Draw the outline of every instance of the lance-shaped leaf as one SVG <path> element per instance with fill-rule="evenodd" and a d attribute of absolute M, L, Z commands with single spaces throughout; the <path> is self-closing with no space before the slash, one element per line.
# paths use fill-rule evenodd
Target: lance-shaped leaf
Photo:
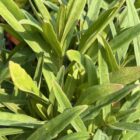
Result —
<path fill-rule="evenodd" d="M 89 87 L 90 86 L 98 84 L 98 80 L 97 71 L 95 65 L 92 60 L 88 55 L 85 55 L 84 58 L 84 68 L 85 66 L 87 77 Z"/>
<path fill-rule="evenodd" d="M 127 9 L 128 13 L 128 23 L 130 26 L 134 26 L 138 24 L 140 24 L 140 21 L 139 16 L 137 12 L 137 10 L 134 5 L 134 2 L 131 0 L 126 0 L 128 11 Z M 134 48 L 135 54 L 137 65 L 140 65 L 140 36 L 137 36 L 137 37 L 133 39 Z"/>
<path fill-rule="evenodd" d="M 126 31 L 124 31 L 118 35 L 112 40 L 109 42 L 111 43 L 109 43 L 112 48 L 113 51 L 115 51 L 120 48 L 121 48 L 125 45 L 129 44 L 132 40 L 140 34 L 140 24 L 133 26 L 127 29 L 124 30 Z"/>
<path fill-rule="evenodd" d="M 82 13 L 86 3 L 86 0 L 71 0 L 68 2 L 67 9 L 67 17 L 66 17 L 67 19 L 63 34 L 62 39 L 62 43 L 64 42 L 68 34 L 72 29 L 75 25 L 77 21 Z M 78 6 L 78 11 L 77 9 Z"/>
<path fill-rule="evenodd" d="M 43 33 L 42 33 L 44 37 L 45 40 L 50 44 L 52 48 L 56 53 L 59 57 L 60 56 L 62 55 L 62 52 L 60 44 L 58 40 L 55 32 L 52 26 L 49 22 L 46 22 L 42 24 Z"/>
<path fill-rule="evenodd" d="M 119 122 L 117 123 L 108 125 L 112 128 L 118 130 L 122 130 L 135 131 L 140 131 L 140 124 L 138 123 L 133 123 L 123 122 Z"/>
<path fill-rule="evenodd" d="M 86 106 L 78 106 L 80 107 L 71 108 L 73 109 L 68 109 L 61 114 L 51 120 L 45 124 L 41 127 L 36 130 L 27 140 L 34 140 L 34 139 L 38 140 L 42 139 L 43 140 L 43 139 L 50 140 L 56 137 L 64 128 L 70 124 L 72 120 L 80 115 L 80 113 L 82 113 L 86 108 Z"/>
<path fill-rule="evenodd" d="M 83 140 L 91 138 L 90 137 L 88 133 L 84 132 L 80 132 L 76 133 L 73 133 L 65 136 L 57 140 Z"/>
<path fill-rule="evenodd" d="M 28 75 L 24 69 L 18 64 L 15 63 L 11 61 L 9 63 L 9 68 L 11 77 L 15 85 L 16 86 L 21 90 L 26 92 L 31 93 L 32 96 L 36 98 L 40 101 L 42 102 L 43 101 L 44 103 L 48 103 L 48 99 L 42 94 L 41 96 L 40 93 L 40 92 L 37 86 L 30 76 L 31 75 Z"/>
<path fill-rule="evenodd" d="M 7 65 L 4 65 L 0 63 L 0 68 L 1 66 L 0 73 L 0 83 L 4 80 L 8 78 L 9 78 L 10 74 L 9 76 L 9 71 L 7 67 Z"/>
<path fill-rule="evenodd" d="M 122 0 L 120 1 L 115 5 L 117 6 L 106 11 L 100 16 L 99 17 L 88 29 L 82 37 L 80 41 L 80 45 L 79 50 L 83 53 L 85 53 L 92 45 L 96 39 L 99 33 L 102 32 L 105 28 L 115 16 L 118 11 L 125 1 L 126 0 Z"/>
<path fill-rule="evenodd" d="M 45 5 L 53 10 L 57 12 L 59 10 L 59 6 L 58 8 L 57 4 L 52 3 L 54 2 L 48 1 L 43 0 L 44 5 Z"/>
<path fill-rule="evenodd" d="M 32 117 L 22 114 L 16 114 L 5 112 L 0 112 L 0 126 L 17 126 L 24 127 L 35 128 L 40 126 L 44 124 L 44 122 L 39 121 L 36 119 Z"/>
<path fill-rule="evenodd" d="M 112 70 L 110 71 L 115 71 L 119 69 L 119 67 L 117 63 L 116 58 L 115 58 L 111 47 L 108 42 L 107 42 L 103 36 L 99 36 L 98 39 L 104 48 L 105 52 L 105 58 L 108 64 L 108 67 Z"/>
<path fill-rule="evenodd" d="M 61 5 L 57 14 L 56 26 L 57 32 L 57 36 L 59 40 L 61 40 L 63 33 L 65 24 L 66 16 L 66 6 L 65 5 Z"/>
<path fill-rule="evenodd" d="M 100 99 L 111 94 L 112 93 L 121 89 L 122 87 L 123 89 L 123 85 L 119 84 L 106 84 L 102 85 L 96 85 L 83 90 L 83 92 L 82 92 L 80 97 L 79 98 L 77 102 L 77 104 L 89 104 L 87 105 L 91 104 Z"/>
<path fill-rule="evenodd" d="M 74 93 L 77 87 L 78 80 L 74 78 L 71 74 L 68 74 L 66 79 L 64 87 L 64 91 L 69 99 L 70 100 L 71 100 Z"/>
<path fill-rule="evenodd" d="M 110 82 L 112 83 L 127 84 L 128 84 L 137 80 L 140 78 L 140 67 L 124 67 L 122 68 L 121 68 L 117 71 L 110 73 Z"/>
<path fill-rule="evenodd" d="M 98 0 L 88 0 L 88 9 L 86 17 L 84 23 L 83 27 L 85 28 L 83 29 L 87 29 L 87 27 L 89 27 L 93 22 L 94 21 L 97 19 L 99 14 L 102 3 L 102 1 Z"/>
<path fill-rule="evenodd" d="M 97 116 L 99 111 L 101 108 L 114 102 L 118 102 L 119 101 L 128 95 L 131 91 L 137 87 L 137 85 L 131 85 L 127 86 L 116 92 L 102 99 L 101 99 L 100 103 L 96 106 L 91 106 L 82 114 L 82 118 L 83 116 L 85 120 L 89 120 L 92 119 Z"/>
<path fill-rule="evenodd" d="M 4 136 L 11 135 L 20 134 L 25 132 L 24 129 L 20 128 L 1 128 L 0 131 L 0 136 Z"/>
<path fill-rule="evenodd" d="M 39 91 L 35 83 L 32 79 L 20 65 L 15 63 L 11 61 L 9 63 L 9 68 L 11 77 L 14 83 L 20 90 L 31 93 L 38 95 L 39 95 Z"/>
<path fill-rule="evenodd" d="M 98 68 L 99 72 L 99 76 L 100 84 L 110 83 L 109 76 L 109 72 L 107 63 L 105 59 L 105 52 L 104 48 L 100 48 L 98 54 L 98 59 L 99 67 Z"/>
<path fill-rule="evenodd" d="M 0 102 L 9 103 L 23 104 L 27 103 L 26 102 L 26 99 L 22 98 L 22 99 L 19 97 L 11 95 L 6 95 L 0 92 Z"/>
<path fill-rule="evenodd" d="M 49 12 L 43 3 L 43 1 L 41 0 L 34 0 L 35 3 L 39 11 L 44 19 L 44 20 L 49 21 L 51 18 Z"/>
<path fill-rule="evenodd" d="M 15 16 L 17 20 L 20 20 L 25 18 L 23 13 L 22 13 L 20 9 L 17 5 L 13 0 L 1 0 L 3 4 L 7 6 L 9 11 Z"/>
<path fill-rule="evenodd" d="M 43 67 L 44 61 L 44 54 L 42 53 L 40 53 L 38 57 L 40 57 L 38 59 L 38 63 L 36 69 L 34 77 L 34 79 L 37 83 L 37 86 L 40 87 L 42 74 Z"/>
<path fill-rule="evenodd" d="M 28 19 L 29 20 L 25 19 L 23 19 L 18 22 L 22 25 L 30 25 L 30 27 L 32 27 L 33 32 L 37 31 L 42 32 L 42 30 L 41 26 L 40 26 L 36 23 L 35 22 Z"/>
<path fill-rule="evenodd" d="M 58 83 L 55 81 L 53 83 L 53 92 L 58 103 L 60 107 L 59 108 L 60 113 L 61 112 L 65 110 L 67 108 L 72 108 L 71 102 L 69 100 L 66 95 L 62 90 Z M 82 130 L 86 131 L 86 128 L 83 122 L 79 116 L 73 120 L 72 123 L 73 127 L 78 131 L 84 131 Z"/>

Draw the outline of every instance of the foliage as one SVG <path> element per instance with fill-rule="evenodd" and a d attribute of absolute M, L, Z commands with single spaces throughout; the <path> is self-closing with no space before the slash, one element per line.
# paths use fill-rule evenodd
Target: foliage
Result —
<path fill-rule="evenodd" d="M 0 24 L 0 116 L 0 139 L 3 140 L 91 140 L 140 140 L 140 108 L 140 89 L 139 85 L 140 73 L 140 28 L 139 11 L 140 5 L 139 0 L 71 0 L 7 0 L 0 0 L 0 13 L 2 20 Z M 14 45 L 14 49 L 9 49 L 5 37 L 5 32 L 13 36 L 19 43 Z"/>

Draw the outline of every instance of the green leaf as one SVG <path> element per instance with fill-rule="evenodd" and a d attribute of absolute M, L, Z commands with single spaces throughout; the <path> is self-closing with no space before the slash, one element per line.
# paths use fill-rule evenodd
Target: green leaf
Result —
<path fill-rule="evenodd" d="M 6 138 L 4 137 L 0 137 L 0 140 L 6 140 Z"/>
<path fill-rule="evenodd" d="M 44 122 L 39 121 L 36 119 L 26 115 L 20 114 L 16 114 L 5 112 L 0 112 L 0 125 L 3 126 L 17 126 L 24 127 L 35 128 L 40 126 L 44 124 Z"/>
<path fill-rule="evenodd" d="M 138 24 L 140 24 L 140 21 L 139 16 L 137 12 L 137 9 L 136 9 L 132 0 L 126 0 L 127 7 L 128 11 L 128 21 L 130 22 L 128 22 L 130 26 L 134 26 Z M 135 54 L 137 65 L 140 65 L 140 43 L 139 39 L 140 41 L 140 36 L 138 36 L 134 39 L 133 40 Z"/>
<path fill-rule="evenodd" d="M 44 20 L 49 21 L 51 18 L 49 12 L 43 3 L 43 1 L 41 0 L 34 0 L 34 1 L 36 5 Z"/>
<path fill-rule="evenodd" d="M 116 15 L 116 14 L 125 1 L 126 0 L 122 0 L 120 1 L 115 5 L 117 6 L 106 11 L 100 16 L 99 17 L 87 30 L 82 37 L 80 41 L 80 46 L 79 48 L 80 52 L 85 53 L 92 45 L 96 39 L 99 33 L 103 31 L 105 28 Z"/>
<path fill-rule="evenodd" d="M 88 104 L 88 105 L 93 103 L 98 100 L 100 100 L 100 99 L 105 97 L 113 93 L 114 92 L 115 92 L 123 88 L 123 85 L 115 84 L 106 84 L 102 85 L 96 85 L 83 90 L 77 102 L 77 104 Z"/>
<path fill-rule="evenodd" d="M 131 114 L 130 113 L 128 117 L 127 115 L 126 121 L 129 122 L 133 122 L 138 120 L 140 115 L 140 110 L 138 108 L 136 111 Z"/>
<path fill-rule="evenodd" d="M 40 96 L 40 92 L 37 86 L 33 80 L 32 79 L 20 65 L 15 63 L 11 61 L 9 63 L 9 68 L 11 77 L 15 85 L 16 86 L 21 90 L 27 92 L 27 93 L 31 93 L 31 96 L 35 98 L 39 101 L 44 102 L 42 103 L 48 104 L 48 100 L 42 93 Z"/>
<path fill-rule="evenodd" d="M 84 60 L 84 66 L 86 70 L 87 77 L 88 81 L 88 84 L 89 86 L 98 84 L 98 80 L 97 71 L 95 66 L 91 58 L 87 55 L 85 55 Z"/>
<path fill-rule="evenodd" d="M 77 83 L 78 83 L 77 79 L 76 79 L 70 74 L 68 74 L 64 85 L 64 91 L 66 94 L 69 100 L 71 100 L 75 91 L 77 87 Z"/>
<path fill-rule="evenodd" d="M 43 0 L 43 3 L 47 6 L 53 10 L 57 12 L 59 10 L 59 6 L 58 8 L 57 4 L 52 3 L 54 2 L 48 1 Z"/>
<path fill-rule="evenodd" d="M 25 112 L 19 107 L 20 106 L 14 103 L 16 102 L 12 103 L 7 102 L 9 103 L 3 102 L 3 105 L 8 108 L 8 109 L 14 113 L 21 113 L 25 114 Z"/>
<path fill-rule="evenodd" d="M 70 124 L 72 120 L 73 120 L 81 114 L 79 113 L 81 113 L 85 110 L 86 106 L 78 106 L 80 107 L 71 108 L 73 109 L 68 109 L 61 114 L 51 120 L 47 123 L 45 124 L 34 132 L 27 140 L 34 140 L 34 139 L 38 140 L 42 139 L 43 140 L 43 139 L 50 140 L 56 137 L 57 137 L 57 136 L 64 128 Z"/>
<path fill-rule="evenodd" d="M 74 133 L 70 134 L 58 139 L 59 140 L 82 140 L 89 139 L 89 134 L 85 132 L 77 132 L 79 133 Z"/>
<path fill-rule="evenodd" d="M 137 109 L 139 107 L 140 103 L 139 100 L 140 102 L 140 94 L 137 94 L 140 92 L 135 92 L 137 93 L 132 94 L 122 106 L 120 110 L 121 111 L 125 111 L 129 109 L 127 108 L 132 109 Z M 139 90 L 139 87 L 138 88 Z"/>
<path fill-rule="evenodd" d="M 87 77 L 88 82 L 89 86 L 98 84 L 98 80 L 96 67 L 95 66 L 92 60 L 88 55 L 84 55 L 82 54 L 78 51 L 72 50 L 68 50 L 66 53 L 66 54 L 70 61 L 74 61 L 78 63 L 80 65 L 81 71 L 84 70 L 86 71 Z"/>
<path fill-rule="evenodd" d="M 79 63 L 81 67 L 83 67 L 84 59 L 84 55 L 83 55 L 78 51 L 72 50 L 68 50 L 66 53 L 67 56 L 70 61 L 74 61 L 78 63 L 78 65 Z"/>
<path fill-rule="evenodd" d="M 130 109 L 126 109 L 128 110 L 118 112 L 116 115 L 117 120 L 121 121 L 121 120 L 125 121 L 123 120 L 128 120 L 128 118 L 133 114 L 135 114 L 136 110 L 137 109 L 132 108 Z M 129 122 L 130 121 L 128 121 L 128 122 Z"/>
<path fill-rule="evenodd" d="M 102 1 L 100 0 L 88 0 L 88 9 L 86 17 L 84 23 L 83 27 L 85 28 L 83 29 L 88 29 L 86 28 L 91 26 L 90 25 L 98 18 L 100 10 L 102 3 Z"/>
<path fill-rule="evenodd" d="M 118 35 L 112 40 L 109 42 L 111 43 L 109 43 L 112 48 L 113 51 L 115 51 L 120 48 L 121 48 L 125 45 L 128 44 L 136 37 L 140 34 L 140 24 L 133 26 L 127 29 L 124 30 L 126 31 L 124 31 Z"/>
<path fill-rule="evenodd" d="M 26 100 L 22 98 L 22 99 L 19 97 L 18 97 L 11 95 L 7 95 L 5 94 L 0 92 L 0 102 L 9 103 L 23 104 L 26 103 Z"/>
<path fill-rule="evenodd" d="M 7 67 L 7 65 L 0 64 L 0 68 L 1 66 L 0 71 L 0 83 L 4 80 L 8 79 L 10 76 L 9 71 Z"/>
<path fill-rule="evenodd" d="M 36 94 L 38 97 L 39 95 L 39 91 L 35 83 L 32 79 L 20 65 L 15 63 L 11 61 L 9 63 L 9 68 L 11 77 L 14 83 L 20 90 L 31 93 Z"/>
<path fill-rule="evenodd" d="M 11 50 L 7 59 L 7 63 L 9 60 L 16 62 L 14 63 L 20 63 L 18 64 L 24 65 L 24 64 L 29 62 L 33 60 L 35 58 L 35 54 L 33 53 L 31 49 L 26 47 L 26 43 L 25 42 L 21 42 L 17 45 L 16 45 L 14 49 L 12 49 L 12 52 Z M 31 57 L 28 57 L 29 56 Z"/>
<path fill-rule="evenodd" d="M 20 8 L 24 8 L 26 5 L 28 0 L 14 0 L 16 3 Z"/>
<path fill-rule="evenodd" d="M 105 52 L 103 48 L 100 48 L 98 54 L 98 58 L 99 68 L 98 66 L 99 76 L 100 84 L 110 83 L 109 76 L 109 71 L 107 63 L 105 59 L 105 55 L 104 54 Z"/>
<path fill-rule="evenodd" d="M 119 69 L 119 67 L 117 63 L 116 59 L 113 54 L 111 47 L 108 42 L 107 42 L 103 36 L 99 36 L 101 37 L 98 37 L 98 39 L 104 48 L 106 53 L 106 58 L 105 56 L 107 63 L 108 61 L 108 67 L 110 67 L 111 71 L 115 71 Z"/>
<path fill-rule="evenodd" d="M 27 11 L 23 9 L 22 10 L 22 11 L 26 18 L 30 21 L 34 23 L 38 26 L 40 26 L 41 25 L 39 21 L 36 19 L 35 19 L 34 15 L 33 15 Z M 41 30 L 42 30 L 42 29 L 41 28 Z"/>
<path fill-rule="evenodd" d="M 38 57 L 39 57 L 38 60 L 38 61 L 35 73 L 34 78 L 34 79 L 37 83 L 38 87 L 40 87 L 41 82 L 42 72 L 44 61 L 44 54 L 42 53 L 40 53 Z"/>
<path fill-rule="evenodd" d="M 54 74 L 50 68 L 49 69 L 48 63 L 51 63 L 49 62 L 45 62 L 45 58 L 44 60 L 43 73 L 43 74 L 45 81 L 46 82 L 50 93 L 51 93 L 52 88 L 53 84 L 53 81 L 57 79 L 56 78 Z"/>
<path fill-rule="evenodd" d="M 65 5 L 61 5 L 57 14 L 56 26 L 57 34 L 58 39 L 61 40 L 62 38 L 63 33 L 65 24 L 66 16 L 66 6 Z"/>
<path fill-rule="evenodd" d="M 59 86 L 57 82 L 53 81 L 53 89 L 52 89 L 56 99 L 57 99 L 57 100 L 59 104 L 61 109 L 60 108 L 61 112 L 67 108 L 71 108 L 72 106 L 70 102 L 65 94 L 62 90 L 60 86 Z"/>
<path fill-rule="evenodd" d="M 80 17 L 82 13 L 86 3 L 86 0 L 82 0 L 74 1 L 76 0 L 71 0 L 68 2 L 67 9 L 66 23 L 65 25 L 63 34 L 61 44 L 62 42 L 62 45 L 65 40 L 69 32 L 73 30 L 72 29 L 75 25 L 77 21 Z M 63 48 L 64 51 L 66 48 Z M 77 9 L 78 6 L 78 11 Z"/>
<path fill-rule="evenodd" d="M 11 7 L 15 7 L 16 4 L 12 2 L 11 4 L 11 0 L 1 0 L 0 3 L 0 14 L 14 30 L 18 33 L 27 44 L 31 47 L 34 52 L 38 53 L 43 51 L 44 50 L 49 50 L 46 48 L 45 41 L 41 38 L 40 34 L 37 33 L 35 34 L 32 32 L 27 31 L 19 22 L 19 20 L 24 19 L 22 15 L 20 14 L 23 14 L 19 9 L 15 11 L 18 7 L 12 9 Z M 34 41 L 35 40 L 37 41 Z"/>
<path fill-rule="evenodd" d="M 54 50 L 58 56 L 62 56 L 62 52 L 60 44 L 58 40 L 55 32 L 51 24 L 47 22 L 46 22 L 42 24 L 43 34 L 45 40 L 46 38 L 46 40 L 51 46 Z"/>
<path fill-rule="evenodd" d="M 52 90 L 59 105 L 59 111 L 61 112 L 67 108 L 72 108 L 72 106 L 66 95 L 62 90 L 58 83 L 55 81 L 53 83 L 53 89 Z M 86 128 L 83 122 L 80 117 L 78 117 L 74 119 L 72 123 L 73 127 L 78 131 L 81 131 L 85 130 L 86 132 Z"/>
<path fill-rule="evenodd" d="M 36 31 L 43 32 L 42 28 L 37 24 L 34 22 L 28 19 L 29 20 L 25 19 L 23 19 L 19 21 L 20 24 L 24 26 L 25 25 L 30 25 L 30 27 L 34 27 L 32 28 L 36 30 L 34 31 L 38 30 Z"/>
<path fill-rule="evenodd" d="M 112 83 L 127 84 L 128 84 L 137 80 L 140 78 L 140 67 L 123 67 L 121 68 L 117 71 L 110 73 L 110 82 Z"/>
<path fill-rule="evenodd" d="M 109 140 L 108 136 L 99 129 L 98 129 L 94 136 L 93 140 Z"/>
<path fill-rule="evenodd" d="M 140 131 L 140 124 L 138 123 L 132 123 L 124 122 L 121 122 L 117 123 L 109 125 L 111 128 L 119 130 L 123 130 L 134 131 Z"/>
<path fill-rule="evenodd" d="M 60 86 L 63 87 L 64 81 L 65 72 L 65 68 L 62 64 L 62 66 L 58 72 L 57 75 L 57 80 Z"/>
<path fill-rule="evenodd" d="M 140 139 L 140 133 L 135 131 L 129 131 L 126 133 L 124 133 L 122 139 L 125 140 L 136 140 Z"/>
<path fill-rule="evenodd" d="M 84 120 L 88 120 L 92 119 L 98 115 L 97 113 L 99 113 L 99 110 L 103 107 L 108 105 L 114 102 L 118 102 L 119 101 L 128 95 L 131 91 L 137 87 L 137 85 L 128 85 L 130 86 L 126 86 L 120 90 L 102 99 L 98 104 L 99 105 L 94 106 L 90 106 L 82 115 L 82 119 L 84 116 Z"/>
<path fill-rule="evenodd" d="M 9 11 L 13 14 L 16 18 L 17 19 L 19 20 L 24 19 L 24 15 L 21 11 L 20 8 L 18 8 L 17 4 L 12 0 L 1 0 L 3 4 L 7 6 Z"/>
<path fill-rule="evenodd" d="M 0 131 L 0 136 L 3 136 L 12 135 L 24 133 L 24 130 L 20 128 L 1 128 Z"/>

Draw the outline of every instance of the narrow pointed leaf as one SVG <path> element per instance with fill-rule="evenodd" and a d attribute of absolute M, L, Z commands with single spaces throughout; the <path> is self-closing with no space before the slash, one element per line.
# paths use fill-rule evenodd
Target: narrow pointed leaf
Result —
<path fill-rule="evenodd" d="M 117 6 L 106 11 L 91 25 L 82 37 L 80 43 L 80 45 L 79 50 L 83 53 L 85 53 L 92 45 L 96 39 L 99 33 L 103 31 L 105 28 L 111 21 L 115 16 L 118 11 L 125 1 L 126 0 L 122 0 L 120 1 L 115 5 Z"/>
<path fill-rule="evenodd" d="M 89 137 L 90 137 L 88 133 L 83 132 L 79 132 L 77 133 L 73 133 L 65 136 L 57 140 L 82 140 L 89 139 Z"/>
<path fill-rule="evenodd" d="M 42 27 L 43 31 L 43 35 L 46 40 L 51 46 L 58 56 L 61 56 L 62 54 L 62 52 L 60 44 L 58 40 L 55 32 L 51 24 L 47 22 L 43 23 Z"/>
<path fill-rule="evenodd" d="M 111 83 L 127 84 L 128 84 L 137 80 L 140 78 L 140 67 L 124 67 L 122 68 L 121 68 L 117 71 L 110 73 L 110 79 Z"/>
<path fill-rule="evenodd" d="M 24 133 L 24 130 L 20 128 L 1 128 L 0 131 L 0 136 L 3 136 L 12 135 Z"/>
<path fill-rule="evenodd" d="M 119 122 L 121 123 L 117 123 L 110 125 L 110 127 L 118 130 L 122 130 L 135 131 L 140 131 L 140 124 L 138 123 L 133 123 L 123 122 Z"/>
<path fill-rule="evenodd" d="M 106 96 L 110 95 L 110 94 L 123 88 L 123 85 L 115 84 L 105 84 L 103 85 L 99 85 L 93 86 L 83 90 L 83 92 L 82 92 L 80 97 L 79 98 L 77 102 L 79 104 L 88 104 L 88 105 L 93 103 L 98 100 L 100 100 L 100 99 L 105 97 Z"/>
<path fill-rule="evenodd" d="M 35 128 L 41 126 L 43 124 L 45 123 L 40 121 L 39 121 L 34 118 L 31 117 L 26 115 L 20 114 L 16 114 L 5 112 L 0 112 L 0 126 L 17 126 L 24 127 Z"/>
<path fill-rule="evenodd" d="M 41 0 L 34 0 L 37 7 L 39 11 L 44 19 L 44 20 L 49 21 L 51 18 L 49 12 L 43 3 L 43 1 Z"/>
<path fill-rule="evenodd" d="M 62 90 L 61 88 L 55 80 L 53 83 L 53 92 L 57 101 L 58 101 L 59 106 L 60 105 L 59 109 L 61 112 L 67 108 L 72 108 L 72 106 L 69 100 L 66 95 Z M 86 132 L 86 128 L 83 122 L 79 116 L 73 120 L 72 124 L 74 128 L 78 131 L 82 131 L 85 130 Z"/>
<path fill-rule="evenodd" d="M 44 55 L 45 54 L 41 53 L 39 55 L 37 67 L 35 72 L 34 79 L 37 83 L 37 86 L 40 87 L 41 82 L 42 72 L 44 61 Z"/>
<path fill-rule="evenodd" d="M 109 43 L 113 50 L 114 51 L 115 51 L 120 48 L 121 48 L 125 45 L 128 44 L 136 37 L 140 34 L 140 24 L 133 26 L 127 29 L 121 33 L 112 40 L 109 42 L 111 43 Z"/>
<path fill-rule="evenodd" d="M 130 85 L 128 86 L 127 86 L 121 89 L 121 90 L 114 93 L 106 97 L 102 100 L 100 102 L 97 106 L 92 106 L 87 109 L 82 115 L 82 118 L 83 116 L 85 120 L 89 120 L 92 119 L 98 115 L 99 114 L 97 114 L 100 109 L 105 106 L 114 102 L 118 102 L 119 101 L 125 97 L 129 94 L 130 94 L 131 91 L 137 87 L 137 85 Z"/>
<path fill-rule="evenodd" d="M 70 0 L 68 3 L 68 8 L 67 12 L 68 10 L 67 15 L 67 19 L 65 27 L 62 38 L 62 41 L 63 43 L 66 38 L 68 34 L 71 30 L 71 28 L 73 28 L 77 21 L 80 17 L 80 16 L 82 13 L 86 3 L 86 0 L 80 0 L 76 1 L 74 0 Z M 77 9 L 78 6 L 78 11 Z"/>
<path fill-rule="evenodd" d="M 134 2 L 131 0 L 126 0 L 128 11 L 128 21 L 130 22 L 128 22 L 130 26 L 134 26 L 138 24 L 140 24 L 140 21 L 139 16 L 137 12 L 137 10 L 134 5 Z M 140 36 L 137 36 L 137 37 L 133 39 L 134 47 L 135 54 L 137 65 L 140 65 Z"/>
<path fill-rule="evenodd" d="M 81 106 L 77 107 L 74 108 L 70 109 L 69 109 L 65 111 L 61 114 L 54 118 L 44 125 L 35 131 L 27 140 L 34 140 L 34 139 L 38 140 L 43 139 L 50 140 L 56 137 L 66 126 L 70 124 L 72 120 L 80 115 L 80 113 L 81 113 L 85 110 L 85 106 Z"/>

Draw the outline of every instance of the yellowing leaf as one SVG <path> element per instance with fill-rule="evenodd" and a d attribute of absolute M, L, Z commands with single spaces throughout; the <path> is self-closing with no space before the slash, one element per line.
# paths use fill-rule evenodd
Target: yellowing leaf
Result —
<path fill-rule="evenodd" d="M 39 95 L 39 91 L 35 83 L 32 79 L 20 65 L 15 63 L 11 61 L 9 63 L 9 68 L 11 77 L 14 83 L 19 89 L 23 91 L 28 92 Z"/>

